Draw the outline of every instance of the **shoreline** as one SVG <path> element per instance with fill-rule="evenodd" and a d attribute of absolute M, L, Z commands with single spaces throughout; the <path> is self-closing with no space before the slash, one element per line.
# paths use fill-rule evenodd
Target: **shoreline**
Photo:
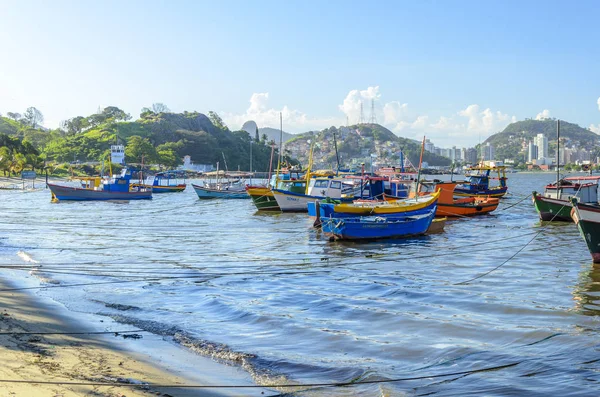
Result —
<path fill-rule="evenodd" d="M 98 319 L 98 316 L 74 313 L 56 303 L 52 303 L 24 291 L 5 291 L 15 287 L 2 275 L 0 281 L 0 394 L 22 396 L 28 395 L 65 397 L 87 395 L 126 396 L 193 396 L 268 395 L 266 388 L 234 389 L 186 388 L 176 386 L 197 385 L 256 385 L 247 373 L 238 368 L 218 363 L 208 358 L 189 352 L 157 335 L 144 332 L 137 336 L 122 337 L 111 330 L 122 331 L 130 327 L 113 322 L 109 319 Z M 67 335 L 63 333 L 81 333 L 106 331 L 109 333 L 98 335 Z M 85 385 L 84 383 L 110 383 L 112 386 Z M 101 323 L 95 328 L 90 321 L 91 316 Z M 27 381 L 56 382 L 51 384 L 27 383 Z M 154 387 L 152 385 L 175 385 L 175 387 Z M 26 334 L 21 333 L 58 333 L 42 335 Z M 82 383 L 78 385 L 60 384 L 60 382 Z"/>

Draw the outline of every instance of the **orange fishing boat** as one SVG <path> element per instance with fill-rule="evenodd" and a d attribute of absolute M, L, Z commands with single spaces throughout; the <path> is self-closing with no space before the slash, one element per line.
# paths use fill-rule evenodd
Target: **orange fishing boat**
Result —
<path fill-rule="evenodd" d="M 436 217 L 459 217 L 479 215 L 494 211 L 499 206 L 499 199 L 492 197 L 476 197 L 454 198 L 454 189 L 457 184 L 456 182 L 434 181 L 424 181 L 419 184 L 419 195 L 424 195 L 439 191 L 441 192 L 438 201 Z"/>

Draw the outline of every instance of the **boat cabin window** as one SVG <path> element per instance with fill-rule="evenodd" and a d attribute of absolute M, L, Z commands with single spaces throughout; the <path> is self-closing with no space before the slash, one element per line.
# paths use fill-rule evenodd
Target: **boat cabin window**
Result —
<path fill-rule="evenodd" d="M 333 189 L 341 189 L 341 181 L 332 181 L 330 187 Z"/>
<path fill-rule="evenodd" d="M 314 186 L 314 187 L 319 188 L 327 188 L 329 184 L 329 180 L 316 180 Z"/>

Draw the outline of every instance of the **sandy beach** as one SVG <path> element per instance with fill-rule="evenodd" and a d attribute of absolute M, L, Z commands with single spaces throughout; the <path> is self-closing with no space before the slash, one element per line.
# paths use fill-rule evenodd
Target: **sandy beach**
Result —
<path fill-rule="evenodd" d="M 24 291 L 6 291 L 14 287 L 0 278 L 0 396 L 7 396 L 144 396 L 187 396 L 256 395 L 268 395 L 263 388 L 216 391 L 199 388 L 155 387 L 151 385 L 241 384 L 252 384 L 239 370 L 184 351 L 171 352 L 165 341 L 154 335 L 129 333 L 123 335 L 107 334 L 67 335 L 63 333 L 79 333 L 103 331 L 100 326 L 95 329 L 52 306 Z M 139 352 L 144 350 L 143 344 L 150 345 L 147 350 L 156 353 L 151 356 Z M 84 383 L 107 383 L 111 386 L 88 385 Z M 140 386 L 131 386 L 135 384 L 147 384 Z M 198 376 L 191 376 L 194 371 Z"/>

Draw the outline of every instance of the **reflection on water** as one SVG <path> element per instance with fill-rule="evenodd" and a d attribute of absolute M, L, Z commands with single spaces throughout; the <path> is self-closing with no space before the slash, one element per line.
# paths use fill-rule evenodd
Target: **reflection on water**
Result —
<path fill-rule="evenodd" d="M 573 297 L 576 303 L 577 310 L 582 314 L 592 316 L 600 315 L 600 264 L 592 264 L 588 266 L 591 269 L 582 271 L 573 292 Z"/>
<path fill-rule="evenodd" d="M 258 214 L 250 200 L 199 201 L 192 190 L 172 195 L 157 195 L 153 200 L 119 205 L 108 203 L 49 204 L 49 193 L 0 193 L 3 216 L 0 227 L 0 264 L 22 264 L 37 262 L 43 267 L 32 278 L 22 271 L 4 270 L 6 276 L 31 283 L 50 282 L 59 284 L 90 283 L 86 287 L 40 290 L 38 294 L 61 302 L 71 310 L 107 316 L 163 336 L 195 352 L 242 367 L 259 383 L 311 383 L 422 378 L 417 380 L 341 388 L 315 388 L 295 394 L 305 396 L 441 395 L 595 395 L 599 372 L 596 315 L 599 275 L 597 268 L 590 269 L 588 252 L 574 224 L 540 224 L 529 199 L 518 202 L 553 179 L 553 175 L 515 175 L 509 181 L 511 193 L 493 215 L 448 221 L 444 233 L 424 237 L 362 243 L 328 242 L 304 214 Z M 426 379 L 421 377 L 506 365 L 513 366 L 475 374 Z M 483 274 L 487 274 L 473 282 L 459 284 Z"/>

